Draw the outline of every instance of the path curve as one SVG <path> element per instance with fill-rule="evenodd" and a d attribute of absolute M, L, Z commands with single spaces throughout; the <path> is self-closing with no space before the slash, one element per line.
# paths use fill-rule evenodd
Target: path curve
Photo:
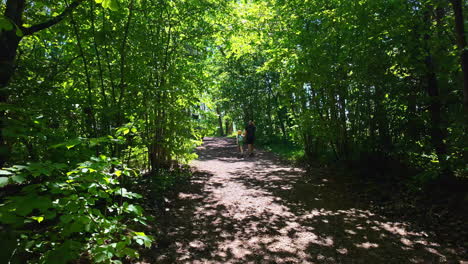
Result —
<path fill-rule="evenodd" d="M 158 239 L 160 241 L 154 257 L 157 263 L 417 263 L 461 263 L 456 251 L 448 245 L 442 245 L 433 241 L 429 234 L 421 230 L 413 230 L 408 223 L 392 221 L 369 210 L 358 206 L 341 190 L 333 184 L 333 180 L 320 170 L 314 171 L 314 181 L 307 183 L 301 181 L 304 171 L 283 163 L 272 154 L 265 152 L 257 152 L 256 158 L 240 159 L 236 157 L 236 147 L 233 139 L 221 138 L 205 138 L 204 145 L 198 148 L 199 159 L 193 163 L 197 171 L 190 185 L 186 186 L 171 203 L 167 213 L 159 220 L 162 229 Z"/>

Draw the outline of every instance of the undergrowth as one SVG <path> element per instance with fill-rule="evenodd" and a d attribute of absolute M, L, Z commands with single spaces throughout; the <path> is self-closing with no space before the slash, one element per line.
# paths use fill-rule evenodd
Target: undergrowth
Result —
<path fill-rule="evenodd" d="M 283 159 L 294 162 L 300 162 L 304 160 L 304 149 L 300 146 L 296 144 L 289 142 L 280 140 L 276 140 L 266 141 L 259 140 L 256 145 L 258 147 L 276 154 Z"/>
<path fill-rule="evenodd" d="M 126 260 L 138 259 L 140 247 L 151 247 L 153 238 L 142 231 L 151 219 L 146 216 L 141 205 L 142 195 L 129 191 L 129 186 L 122 184 L 140 178 L 138 171 L 129 168 L 118 159 L 100 155 L 76 164 L 71 164 L 46 161 L 11 166 L 0 170 L 0 249 L 0 259 L 8 263 L 29 263 L 60 264 L 78 260 L 82 263 L 122 263 Z M 67 144 L 67 150 L 75 145 Z"/>

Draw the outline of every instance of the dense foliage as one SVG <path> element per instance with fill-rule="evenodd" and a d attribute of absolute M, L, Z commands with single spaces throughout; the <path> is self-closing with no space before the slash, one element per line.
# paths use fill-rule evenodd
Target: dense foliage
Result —
<path fill-rule="evenodd" d="M 255 120 L 264 139 L 280 139 L 294 142 L 303 147 L 308 159 L 327 161 L 333 160 L 358 161 L 375 164 L 390 160 L 420 169 L 426 177 L 433 178 L 442 175 L 449 179 L 466 174 L 467 148 L 467 77 L 466 35 L 459 20 L 465 6 L 458 1 L 335 1 L 252 1 L 236 6 L 234 19 L 225 27 L 229 33 L 218 53 L 218 67 L 223 97 L 233 99 L 228 103 L 220 103 L 224 110 L 238 122 L 243 123 L 250 119 Z"/>
<path fill-rule="evenodd" d="M 2 245 L 2 259 L 17 262 L 65 263 L 70 259 L 87 258 L 93 262 L 120 263 L 124 258 L 138 258 L 137 246 L 151 246 L 152 238 L 141 231 L 147 223 L 139 201 L 140 195 L 129 191 L 145 174 L 155 192 L 164 191 L 173 180 L 170 172 L 175 163 L 186 162 L 194 157 L 193 148 L 199 144 L 202 134 L 216 117 L 200 106 L 209 100 L 203 68 L 212 33 L 215 29 L 214 19 L 225 8 L 215 1 L 153 1 L 143 0 L 41 1 L 0 1 L 0 89 L 1 116 L 0 161 L 2 168 L 0 178 L 1 195 L 0 214 Z"/>
<path fill-rule="evenodd" d="M 150 247 L 153 238 L 142 231 L 149 220 L 140 205 L 141 195 L 131 191 L 136 182 L 145 182 L 155 197 L 177 181 L 174 174 L 186 178 L 187 172 L 171 174 L 178 163 L 185 163 L 196 157 L 193 150 L 205 135 L 225 135 L 252 119 L 256 122 L 259 140 L 277 147 L 282 145 L 302 149 L 308 161 L 344 161 L 360 164 L 381 164 L 389 161 L 417 169 L 419 180 L 442 179 L 447 183 L 467 175 L 468 73 L 468 49 L 466 43 L 466 1 L 362 0 L 297 1 L 269 0 L 261 1 L 169 0 L 0 0 L 0 201 L 0 212 L 1 258 L 19 262 L 61 263 L 80 258 L 96 262 L 119 263 L 124 259 L 138 258 L 138 246 Z"/>

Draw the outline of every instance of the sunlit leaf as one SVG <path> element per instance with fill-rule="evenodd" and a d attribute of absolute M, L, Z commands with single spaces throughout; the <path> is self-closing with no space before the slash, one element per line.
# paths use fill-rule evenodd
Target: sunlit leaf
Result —
<path fill-rule="evenodd" d="M 12 175 L 13 173 L 9 171 L 4 170 L 0 170 L 0 175 Z"/>
<path fill-rule="evenodd" d="M 35 220 L 39 223 L 41 223 L 44 219 L 44 217 L 42 216 L 31 216 L 33 217 L 29 217 L 34 220 Z"/>

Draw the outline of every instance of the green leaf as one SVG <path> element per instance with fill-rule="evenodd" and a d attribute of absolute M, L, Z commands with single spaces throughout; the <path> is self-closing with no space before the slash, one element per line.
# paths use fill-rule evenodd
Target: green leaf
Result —
<path fill-rule="evenodd" d="M 66 173 L 68 177 L 69 176 L 73 174 L 79 173 L 79 171 L 77 170 L 72 170 L 74 171 L 70 171 Z"/>
<path fill-rule="evenodd" d="M 35 220 L 39 223 L 41 223 L 44 219 L 44 217 L 42 216 L 31 216 L 33 217 L 29 217 L 34 220 Z"/>
<path fill-rule="evenodd" d="M 50 211 L 50 210 L 46 212 L 45 213 L 44 218 L 47 219 L 54 219 L 56 216 L 57 215 L 55 211 Z"/>
<path fill-rule="evenodd" d="M 93 259 L 95 259 L 93 260 L 97 262 L 95 263 L 105 262 L 103 261 L 107 260 L 107 254 L 104 253 L 106 252 L 99 252 L 99 253 L 95 255 Z"/>
<path fill-rule="evenodd" d="M 142 196 L 141 195 L 136 193 L 130 192 L 125 188 L 117 188 L 114 192 L 114 194 L 124 196 L 122 197 L 129 198 L 142 198 Z"/>
<path fill-rule="evenodd" d="M 150 247 L 153 241 L 151 237 L 146 235 L 144 232 L 134 232 L 135 236 L 133 238 L 139 245 L 143 245 L 148 248 Z"/>
<path fill-rule="evenodd" d="M 64 264 L 68 263 L 72 260 L 76 259 L 79 255 L 80 250 L 82 245 L 78 241 L 68 240 L 53 250 L 49 251 L 45 254 L 45 258 L 43 263 L 52 264 Z"/>
<path fill-rule="evenodd" d="M 143 215 L 142 214 L 142 210 L 143 211 L 141 207 L 137 205 L 129 204 L 131 205 L 129 205 L 123 209 L 125 210 L 125 211 L 129 213 L 133 213 L 139 216 Z"/>
<path fill-rule="evenodd" d="M 136 250 L 129 248 L 125 248 L 123 251 L 125 255 L 129 256 L 130 257 L 138 258 L 139 256 L 138 252 Z"/>
<path fill-rule="evenodd" d="M 67 141 L 65 146 L 66 146 L 67 149 L 70 149 L 81 143 L 81 140 L 79 139 L 75 139 L 73 140 Z"/>
<path fill-rule="evenodd" d="M 82 143 L 82 140 L 80 138 L 76 138 L 76 139 L 69 140 L 65 142 L 57 144 L 51 146 L 51 148 L 55 148 L 64 147 L 64 146 L 68 149 L 70 149 Z"/>
<path fill-rule="evenodd" d="M 101 3 L 104 8 L 108 8 L 112 10 L 113 11 L 117 11 L 119 8 L 119 4 L 117 0 L 96 0 L 97 3 Z"/>
<path fill-rule="evenodd" d="M 117 0 L 109 0 L 110 4 L 109 2 L 109 8 L 113 11 L 117 11 L 119 8 L 119 2 L 118 4 Z"/>
<path fill-rule="evenodd" d="M 12 175 L 13 173 L 9 171 L 4 170 L 0 170 L 0 175 Z"/>
<path fill-rule="evenodd" d="M 13 23 L 11 23 L 9 19 L 3 15 L 0 15 L 0 31 L 2 30 L 9 31 L 13 29 L 14 27 Z"/>
<path fill-rule="evenodd" d="M 70 222 L 72 220 L 72 216 L 68 214 L 67 214 L 60 216 L 60 221 L 66 224 Z"/>
<path fill-rule="evenodd" d="M 38 194 L 31 194 L 27 196 L 22 196 L 14 197 L 11 199 L 15 202 L 16 206 L 16 213 L 21 216 L 25 216 L 27 215 L 35 209 L 37 209 L 42 212 L 47 210 L 48 209 L 52 206 L 52 202 L 49 197 L 39 196 L 36 195 Z"/>
<path fill-rule="evenodd" d="M 6 177 L 0 177 L 0 187 L 3 187 L 7 185 L 8 183 L 8 178 Z"/>
<path fill-rule="evenodd" d="M 14 182 L 19 183 L 21 183 L 25 181 L 26 179 L 21 175 L 18 174 L 11 177 L 11 178 Z"/>
<path fill-rule="evenodd" d="M 11 169 L 10 167 L 10 170 L 15 171 L 19 171 L 27 168 L 27 166 L 21 165 L 13 165 Z"/>
<path fill-rule="evenodd" d="M 130 129 L 126 128 L 124 128 L 120 131 L 124 134 L 122 135 L 127 135 L 130 131 Z"/>
<path fill-rule="evenodd" d="M 19 28 L 17 28 L 15 33 L 17 33 L 15 34 L 19 37 L 23 37 L 24 34 L 23 33 L 21 29 Z"/>
<path fill-rule="evenodd" d="M 66 225 L 63 231 L 63 235 L 67 236 L 73 233 L 80 232 L 84 231 L 85 229 L 85 224 L 84 224 L 80 221 L 74 221 L 70 224 Z"/>

